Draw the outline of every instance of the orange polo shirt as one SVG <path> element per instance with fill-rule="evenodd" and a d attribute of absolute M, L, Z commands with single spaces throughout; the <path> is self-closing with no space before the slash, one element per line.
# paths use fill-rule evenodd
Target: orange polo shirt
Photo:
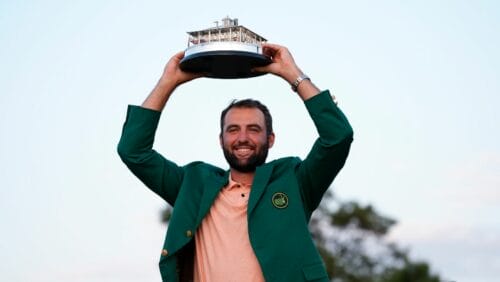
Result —
<path fill-rule="evenodd" d="M 246 185 L 233 181 L 230 176 L 228 185 L 223 188 L 218 195 L 209 211 L 203 220 L 195 235 L 195 243 L 196 247 L 194 269 L 194 282 L 216 282 L 220 281 L 255 282 L 264 281 L 263 273 L 252 248 L 249 239 L 247 217 L 247 208 L 251 185 Z"/>

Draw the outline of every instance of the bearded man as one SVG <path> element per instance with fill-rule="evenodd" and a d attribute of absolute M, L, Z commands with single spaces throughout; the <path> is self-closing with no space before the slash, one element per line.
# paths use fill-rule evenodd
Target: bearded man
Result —
<path fill-rule="evenodd" d="M 260 72 L 273 74 L 287 81 L 303 101 L 317 129 L 319 136 L 306 158 L 302 160 L 297 157 L 280 158 L 266 163 L 268 151 L 274 144 L 275 137 L 272 127 L 272 119 L 267 107 L 258 101 L 250 99 L 235 101 L 222 111 L 220 123 L 220 144 L 229 166 L 227 170 L 202 162 L 193 162 L 183 166 L 179 166 L 152 149 L 154 137 L 161 113 L 170 96 L 179 85 L 199 77 L 204 74 L 183 72 L 178 66 L 185 53 L 180 52 L 173 56 L 167 64 L 158 83 L 141 106 L 129 106 L 118 149 L 120 157 L 132 172 L 149 188 L 174 207 L 160 258 L 160 271 L 163 281 L 236 281 L 240 282 L 271 281 L 329 281 L 324 265 L 308 230 L 308 223 L 312 213 L 318 206 L 323 195 L 345 163 L 352 140 L 353 132 L 348 121 L 328 91 L 320 91 L 299 68 L 287 48 L 275 44 L 263 43 L 263 50 L 272 60 L 272 64 L 254 69 Z"/>

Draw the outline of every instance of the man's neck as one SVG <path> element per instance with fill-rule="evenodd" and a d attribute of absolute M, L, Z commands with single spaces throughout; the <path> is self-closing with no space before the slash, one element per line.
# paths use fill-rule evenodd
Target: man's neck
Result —
<path fill-rule="evenodd" d="M 244 184 L 252 185 L 255 173 L 256 172 L 241 172 L 231 168 L 231 177 L 233 181 L 238 182 Z"/>

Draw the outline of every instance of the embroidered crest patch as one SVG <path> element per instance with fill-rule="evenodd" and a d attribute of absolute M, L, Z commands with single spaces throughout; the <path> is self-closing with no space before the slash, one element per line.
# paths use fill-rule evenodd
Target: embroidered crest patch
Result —
<path fill-rule="evenodd" d="M 288 197 L 285 193 L 280 192 L 276 192 L 278 193 L 273 194 L 272 199 L 272 204 L 277 208 L 282 209 L 287 207 L 289 202 Z"/>

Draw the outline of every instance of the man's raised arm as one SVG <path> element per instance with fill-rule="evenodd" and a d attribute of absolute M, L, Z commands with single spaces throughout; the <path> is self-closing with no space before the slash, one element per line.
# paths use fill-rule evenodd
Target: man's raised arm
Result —
<path fill-rule="evenodd" d="M 183 175 L 183 171 L 174 163 L 168 160 L 154 150 L 153 149 L 154 139 L 161 113 L 169 97 L 179 85 L 198 77 L 203 74 L 187 73 L 179 69 L 179 62 L 184 57 L 184 52 L 179 52 L 172 57 L 165 67 L 162 75 L 157 84 L 143 103 L 141 107 L 129 105 L 126 118 L 117 150 L 122 160 L 133 173 L 149 188 L 172 205 L 175 201 Z"/>
<path fill-rule="evenodd" d="M 254 69 L 256 71 L 273 73 L 287 81 L 302 99 L 317 129 L 319 136 L 308 155 L 297 168 L 296 175 L 298 179 L 305 208 L 311 213 L 318 205 L 323 195 L 343 166 L 349 153 L 350 145 L 353 139 L 353 131 L 346 117 L 337 106 L 334 97 L 330 95 L 329 91 L 320 91 L 304 74 L 296 64 L 288 49 L 279 45 L 264 43 L 263 48 L 265 54 L 271 56 L 272 64 Z"/>
<path fill-rule="evenodd" d="M 272 63 L 266 66 L 256 68 L 253 70 L 261 72 L 271 73 L 280 77 L 290 84 L 295 86 L 294 90 L 298 93 L 302 100 L 307 100 L 320 93 L 320 90 L 308 78 L 304 79 L 304 74 L 296 64 L 290 52 L 286 47 L 275 44 L 263 43 L 262 45 L 264 54 L 271 57 Z"/>
<path fill-rule="evenodd" d="M 182 71 L 179 66 L 180 62 L 184 56 L 184 50 L 174 55 L 169 61 L 165 67 L 162 75 L 158 82 L 147 98 L 145 100 L 142 105 L 142 107 L 158 111 L 162 111 L 164 107 L 170 96 L 178 86 L 193 79 L 198 78 L 203 76 L 203 74 L 197 73 L 191 73 Z"/>

